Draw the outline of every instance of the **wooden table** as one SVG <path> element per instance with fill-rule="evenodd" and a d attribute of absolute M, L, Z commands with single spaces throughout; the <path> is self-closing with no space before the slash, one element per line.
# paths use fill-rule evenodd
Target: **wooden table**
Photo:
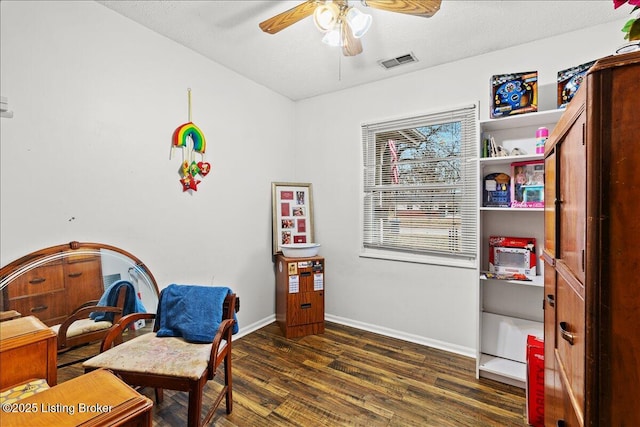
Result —
<path fill-rule="evenodd" d="M 0 411 L 0 418 L 3 427 L 20 426 L 38 427 L 93 426 L 101 426 L 152 427 L 152 401 L 146 397 L 141 395 L 107 370 L 97 370 L 80 376 L 44 391 L 23 399 L 11 405 L 3 405 Z"/>
<path fill-rule="evenodd" d="M 14 385 L 22 383 L 32 379 L 40 378 L 45 379 L 51 387 L 57 384 L 57 336 L 50 328 L 34 316 L 27 316 L 6 321 L 0 323 L 0 389 L 4 389 Z"/>

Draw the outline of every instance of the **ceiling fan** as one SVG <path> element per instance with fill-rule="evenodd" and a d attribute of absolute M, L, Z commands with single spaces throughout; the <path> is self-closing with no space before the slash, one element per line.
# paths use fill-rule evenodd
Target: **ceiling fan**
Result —
<path fill-rule="evenodd" d="M 360 38 L 364 35 L 371 25 L 371 16 L 363 13 L 351 6 L 347 0 L 307 0 L 301 4 L 261 22 L 259 26 L 265 33 L 274 34 L 307 17 L 313 15 L 316 26 L 324 33 L 323 42 L 333 46 L 342 46 L 343 56 L 355 56 L 362 52 L 362 45 Z M 371 8 L 423 17 L 432 17 L 440 8 L 441 0 L 360 0 L 363 5 Z"/>

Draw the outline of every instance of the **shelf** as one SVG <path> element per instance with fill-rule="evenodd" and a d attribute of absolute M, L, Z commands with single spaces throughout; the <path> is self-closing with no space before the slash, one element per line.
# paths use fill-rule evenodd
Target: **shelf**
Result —
<path fill-rule="evenodd" d="M 487 278 L 481 267 L 477 269 L 479 290 L 477 375 L 483 377 L 524 388 L 526 383 L 526 343 L 528 335 L 543 336 L 544 328 L 541 300 L 544 292 L 544 275 L 537 275 L 528 281 Z M 516 148 L 527 154 L 514 156 L 494 157 L 478 157 L 478 165 L 480 205 L 485 198 L 485 177 L 490 173 L 505 173 L 513 178 L 512 163 L 544 161 L 544 154 L 536 152 L 536 129 L 542 126 L 552 130 L 564 112 L 563 109 L 516 115 L 497 119 L 481 120 L 479 124 L 482 137 L 479 143 L 479 155 L 483 153 L 484 138 L 491 136 L 497 144 L 510 152 Z M 487 238 L 500 235 L 534 237 L 539 246 L 544 240 L 544 224 L 545 208 L 486 207 L 480 206 L 478 210 L 480 259 L 484 265 L 488 265 L 488 251 Z"/>
<path fill-rule="evenodd" d="M 542 337 L 544 333 L 544 326 L 542 321 L 530 320 L 512 316 L 483 311 L 481 319 L 483 330 L 481 335 L 482 341 L 480 351 L 485 354 L 489 354 L 503 358 L 520 362 L 525 364 L 526 358 L 526 345 L 528 335 L 532 335 Z"/>
<path fill-rule="evenodd" d="M 529 286 L 540 287 L 544 287 L 544 277 L 540 275 L 533 277 L 531 281 L 513 280 L 507 280 L 499 279 L 487 278 L 485 274 L 480 274 L 480 280 L 492 280 L 520 285 Z"/>
<path fill-rule="evenodd" d="M 520 208 L 500 207 L 480 207 L 479 209 L 482 211 L 498 211 L 519 212 L 544 212 L 544 208 Z"/>
<path fill-rule="evenodd" d="M 563 109 L 553 110 L 541 111 L 533 113 L 528 113 L 501 118 L 495 119 L 481 120 L 480 125 L 483 132 L 531 126 L 539 126 L 551 123 L 556 123 L 565 110 Z"/>
<path fill-rule="evenodd" d="M 487 375 L 482 375 L 483 371 L 485 373 L 493 374 L 502 378 L 507 378 L 522 383 L 526 383 L 526 364 L 519 362 L 486 354 L 481 354 L 480 359 L 479 368 L 482 377 Z M 517 386 L 521 384 L 513 384 Z"/>
<path fill-rule="evenodd" d="M 484 157 L 479 159 L 481 166 L 487 165 L 500 164 L 510 164 L 514 162 L 530 161 L 539 160 L 544 160 L 544 154 L 533 154 L 531 155 L 505 156 L 503 157 Z"/>

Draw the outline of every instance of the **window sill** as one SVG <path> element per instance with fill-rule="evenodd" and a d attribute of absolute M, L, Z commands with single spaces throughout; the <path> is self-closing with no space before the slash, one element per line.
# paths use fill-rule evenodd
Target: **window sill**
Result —
<path fill-rule="evenodd" d="M 418 263 L 461 268 L 477 269 L 476 259 L 467 259 L 449 258 L 445 256 L 441 256 L 414 254 L 372 249 L 363 249 L 358 257 L 365 258 L 379 259 L 393 261 Z"/>

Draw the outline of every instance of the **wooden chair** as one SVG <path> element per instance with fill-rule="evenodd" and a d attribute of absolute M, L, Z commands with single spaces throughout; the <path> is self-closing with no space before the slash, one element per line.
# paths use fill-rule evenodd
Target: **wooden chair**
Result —
<path fill-rule="evenodd" d="M 162 389 L 168 389 L 188 392 L 188 427 L 197 427 L 207 424 L 223 399 L 226 398 L 226 414 L 232 413 L 232 379 L 231 360 L 233 327 L 235 323 L 234 314 L 239 308 L 239 301 L 234 293 L 229 293 L 224 299 L 222 311 L 222 319 L 212 341 L 204 344 L 188 342 L 181 337 L 161 337 L 157 336 L 161 321 L 155 320 L 154 331 L 114 346 L 114 341 L 130 323 L 142 319 L 156 319 L 157 315 L 149 313 L 136 313 L 124 316 L 113 327 L 103 341 L 100 354 L 84 362 L 85 373 L 100 368 L 109 369 L 131 386 L 152 387 L 156 389 L 156 398 L 158 403 L 162 402 Z M 224 361 L 224 385 L 201 423 L 200 418 L 202 406 L 203 389 L 208 381 L 213 379 L 217 369 Z M 165 292 L 162 291 L 158 307 L 160 313 Z"/>
<path fill-rule="evenodd" d="M 72 314 L 68 317 L 60 324 L 50 327 L 57 335 L 57 345 L 58 353 L 65 352 L 75 347 L 94 342 L 103 340 L 109 331 L 111 327 L 119 321 L 122 315 L 124 307 L 127 289 L 123 286 L 118 289 L 117 299 L 115 306 L 101 306 L 97 305 L 99 300 L 88 301 L 75 309 Z M 89 317 L 91 312 L 98 312 L 113 313 L 113 322 L 106 320 L 97 321 Z"/>

